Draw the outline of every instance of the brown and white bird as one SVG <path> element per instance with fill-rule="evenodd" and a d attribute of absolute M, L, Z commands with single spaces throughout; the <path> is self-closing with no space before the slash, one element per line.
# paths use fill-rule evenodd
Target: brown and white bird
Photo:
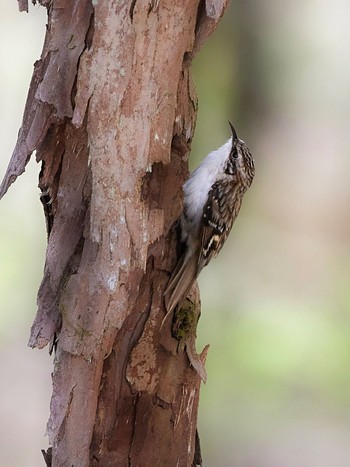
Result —
<path fill-rule="evenodd" d="M 255 171 L 254 162 L 249 150 L 243 141 L 238 138 L 235 129 L 229 121 L 232 132 L 232 136 L 223 146 L 209 154 L 192 174 L 183 187 L 184 195 L 184 210 L 181 219 L 181 238 L 185 245 L 184 251 L 172 273 L 165 292 L 165 302 L 167 313 L 165 320 L 177 306 L 182 304 L 203 267 L 207 265 L 213 257 L 217 256 L 228 236 L 241 207 L 243 195 L 250 186 L 253 180 Z"/>

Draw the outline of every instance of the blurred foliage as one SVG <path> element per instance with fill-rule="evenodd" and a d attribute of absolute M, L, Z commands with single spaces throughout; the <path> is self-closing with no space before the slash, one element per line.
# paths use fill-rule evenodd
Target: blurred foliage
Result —
<path fill-rule="evenodd" d="M 198 348 L 211 344 L 207 361 L 208 381 L 202 388 L 199 428 L 205 465 L 244 467 L 348 467 L 350 452 L 348 437 L 350 425 L 349 400 L 350 328 L 349 247 L 350 225 L 348 211 L 350 190 L 348 176 L 350 165 L 348 132 L 350 71 L 348 52 L 350 4 L 344 0 L 288 3 L 273 1 L 233 0 L 217 31 L 204 46 L 194 63 L 194 76 L 199 97 L 199 113 L 190 162 L 192 169 L 211 150 L 222 144 L 230 133 L 227 121 L 233 122 L 240 137 L 247 141 L 255 158 L 257 172 L 254 184 L 244 200 L 242 211 L 222 254 L 201 274 L 202 314 L 198 331 Z M 32 352 L 25 346 L 35 308 L 35 295 L 40 281 L 45 249 L 45 228 L 36 186 L 39 167 L 33 162 L 0 203 L 2 226 L 0 233 L 0 359 L 3 370 L 2 396 L 0 402 L 3 424 L 0 430 L 4 448 L 0 454 L 0 465 L 32 467 L 42 464 L 39 449 L 46 446 L 43 433 L 49 405 L 51 360 L 45 352 Z M 1 62 L 10 64 L 2 69 L 0 90 L 1 176 L 5 169 L 16 139 L 34 61 L 39 57 L 45 24 L 45 9 L 31 7 L 30 15 L 18 14 L 16 2 L 1 6 L 0 28 Z"/>

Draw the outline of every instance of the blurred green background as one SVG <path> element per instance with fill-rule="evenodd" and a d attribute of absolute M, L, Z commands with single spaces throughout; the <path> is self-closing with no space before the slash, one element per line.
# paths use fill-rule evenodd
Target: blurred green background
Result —
<path fill-rule="evenodd" d="M 230 135 L 227 119 L 234 123 L 240 137 L 246 141 L 255 157 L 256 178 L 244 201 L 240 216 L 222 253 L 201 275 L 202 315 L 198 332 L 198 347 L 212 344 L 207 361 L 208 381 L 202 388 L 199 425 L 205 467 L 350 467 L 350 374 L 349 201 L 350 197 L 349 172 L 350 62 L 348 53 L 350 4 L 347 0 L 294 2 L 233 0 L 216 33 L 204 46 L 194 64 L 194 75 L 199 96 L 199 112 L 191 163 L 194 168 L 206 153 L 222 144 Z M 41 279 L 46 242 L 44 220 L 37 189 L 38 165 L 32 160 L 25 173 L 0 203 L 0 350 L 1 380 L 0 465 L 11 467 L 44 465 L 39 450 L 48 446 L 44 434 L 49 411 L 52 362 L 46 351 L 32 351 L 25 345 L 36 309 L 36 292 Z M 1 4 L 0 27 L 0 63 L 0 132 L 1 142 L 0 177 L 4 173 L 16 140 L 34 62 L 40 56 L 47 15 L 43 8 L 31 7 L 29 15 L 17 11 L 16 1 Z"/>

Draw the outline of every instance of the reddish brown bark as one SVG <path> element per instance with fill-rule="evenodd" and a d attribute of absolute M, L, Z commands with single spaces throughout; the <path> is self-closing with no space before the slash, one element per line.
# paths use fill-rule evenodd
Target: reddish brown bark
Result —
<path fill-rule="evenodd" d="M 32 327 L 29 345 L 40 348 L 57 338 L 51 409 L 48 431 L 52 452 L 45 455 L 46 464 L 56 466 L 189 466 L 201 463 L 196 430 L 200 377 L 205 378 L 204 367 L 194 348 L 196 321 L 199 312 L 198 294 L 191 292 L 194 305 L 187 312 L 195 317 L 185 325 L 178 316 L 176 326 L 178 339 L 173 338 L 168 327 L 160 334 L 160 324 L 164 316 L 163 291 L 176 258 L 176 229 L 171 228 L 181 211 L 181 186 L 187 175 L 187 159 L 195 124 L 196 96 L 190 75 L 191 58 L 218 22 L 226 6 L 227 0 L 162 0 L 109 2 L 84 0 L 54 0 L 48 4 L 48 29 L 41 58 L 36 64 L 17 144 L 0 191 L 1 197 L 16 177 L 22 173 L 33 150 L 37 150 L 37 160 L 42 162 L 39 184 L 47 220 L 48 240 L 44 277 L 38 295 L 38 312 Z M 27 2 L 19 2 L 22 10 Z"/>

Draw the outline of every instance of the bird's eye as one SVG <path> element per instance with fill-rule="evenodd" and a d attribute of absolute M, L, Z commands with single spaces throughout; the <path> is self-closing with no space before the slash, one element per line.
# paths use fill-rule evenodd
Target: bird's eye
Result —
<path fill-rule="evenodd" d="M 231 156 L 235 159 L 239 158 L 238 157 L 238 153 L 236 148 L 234 146 L 231 151 Z"/>

